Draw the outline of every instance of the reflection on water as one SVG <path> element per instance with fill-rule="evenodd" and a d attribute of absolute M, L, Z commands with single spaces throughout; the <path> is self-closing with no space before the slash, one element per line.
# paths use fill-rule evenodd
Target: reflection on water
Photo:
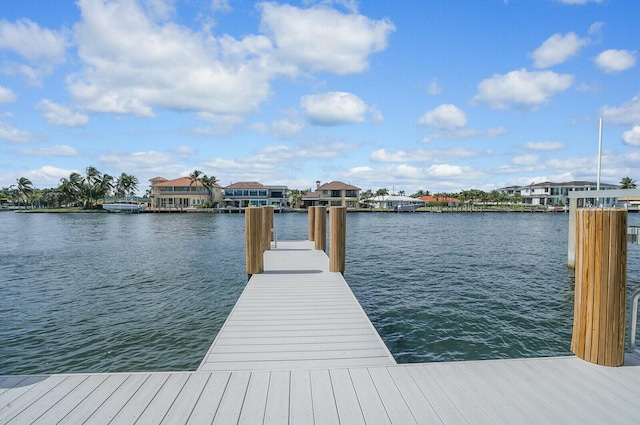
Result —
<path fill-rule="evenodd" d="M 0 374 L 105 371 L 195 370 L 245 285 L 243 215 L 179 214 L 1 214 L 2 241 L 0 252 Z M 346 279 L 398 362 L 413 362 L 560 355 L 569 354 L 573 301 L 573 276 L 566 266 L 567 244 L 567 215 L 560 214 L 428 214 L 361 213 L 348 215 Z M 276 214 L 275 222 L 279 239 L 307 239 L 307 214 Z M 640 245 L 629 245 L 629 293 L 640 286 Z M 640 223 L 640 215 L 629 215 L 630 225 Z"/>

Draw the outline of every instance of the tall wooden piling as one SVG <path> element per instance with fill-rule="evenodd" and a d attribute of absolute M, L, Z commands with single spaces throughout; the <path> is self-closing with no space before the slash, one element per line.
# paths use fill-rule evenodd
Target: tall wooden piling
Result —
<path fill-rule="evenodd" d="M 346 207 L 330 207 L 330 222 L 329 229 L 330 235 L 329 239 L 330 243 L 330 271 L 344 273 L 345 269 L 346 237 Z"/>
<path fill-rule="evenodd" d="M 592 363 L 608 366 L 620 366 L 624 363 L 626 314 L 627 211 L 623 209 L 608 208 L 577 209 L 576 218 L 575 300 L 574 309 L 574 319 L 571 350 L 577 356 Z"/>
<path fill-rule="evenodd" d="M 326 206 L 315 206 L 314 209 L 315 216 L 314 223 L 314 233 L 315 249 L 324 251 L 326 248 Z"/>
<path fill-rule="evenodd" d="M 273 240 L 274 216 L 274 206 L 262 206 L 261 208 L 263 211 L 263 250 L 270 250 L 271 244 Z"/>
<path fill-rule="evenodd" d="M 261 208 L 249 207 L 245 209 L 245 230 L 246 252 L 246 271 L 249 276 L 264 272 L 264 262 L 263 257 L 264 247 L 263 232 L 264 224 L 263 211 Z"/>
<path fill-rule="evenodd" d="M 314 241 L 315 221 L 315 208 L 314 206 L 310 206 L 309 208 L 308 206 L 308 240 L 310 241 Z"/>

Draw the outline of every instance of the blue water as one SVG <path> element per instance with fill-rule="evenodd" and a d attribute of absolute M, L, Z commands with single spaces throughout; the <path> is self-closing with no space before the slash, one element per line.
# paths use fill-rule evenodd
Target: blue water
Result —
<path fill-rule="evenodd" d="M 229 214 L 20 214 L 5 212 L 0 215 L 0 374 L 177 370 L 195 370 L 247 282 L 244 261 L 244 215 Z M 573 274 L 567 267 L 567 214 L 516 213 L 430 214 L 359 213 L 347 215 L 347 281 L 398 362 L 412 362 L 569 355 L 573 302 Z M 275 225 L 279 239 L 307 239 L 307 214 L 275 214 Z M 629 293 L 640 286 L 640 245 L 629 245 L 628 280 Z M 640 214 L 631 214 L 629 224 L 640 225 Z"/>

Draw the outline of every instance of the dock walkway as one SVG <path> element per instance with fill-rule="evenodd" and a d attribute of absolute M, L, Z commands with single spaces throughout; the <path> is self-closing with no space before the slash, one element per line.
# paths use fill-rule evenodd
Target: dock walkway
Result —
<path fill-rule="evenodd" d="M 637 424 L 640 414 L 640 353 L 627 354 L 625 366 L 616 368 L 597 366 L 574 357 L 496 360 L 397 365 L 390 355 L 340 274 L 326 272 L 328 258 L 323 252 L 309 250 L 305 242 L 292 244 L 280 242 L 277 250 L 265 252 L 266 272 L 252 277 L 234 309 L 209 350 L 198 371 L 183 372 L 64 374 L 33 376 L 0 376 L 0 424 L 422 424 L 530 424 L 551 423 L 574 424 Z"/>

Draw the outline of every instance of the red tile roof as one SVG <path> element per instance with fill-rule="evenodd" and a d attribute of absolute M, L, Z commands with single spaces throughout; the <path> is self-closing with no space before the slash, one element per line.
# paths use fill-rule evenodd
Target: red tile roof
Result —
<path fill-rule="evenodd" d="M 171 180 L 167 180 L 159 177 L 160 180 L 157 178 L 151 179 L 152 183 L 154 187 L 184 187 L 195 186 L 193 187 L 203 186 L 201 182 L 197 181 L 192 183 L 191 179 L 188 177 L 182 177 L 175 179 Z M 221 187 L 217 184 L 212 187 L 219 188 Z"/>
<path fill-rule="evenodd" d="M 460 202 L 458 199 L 449 197 L 440 197 L 436 198 L 435 196 L 428 195 L 430 196 L 423 196 L 419 198 L 421 201 L 428 202 L 441 202 L 456 203 Z"/>

